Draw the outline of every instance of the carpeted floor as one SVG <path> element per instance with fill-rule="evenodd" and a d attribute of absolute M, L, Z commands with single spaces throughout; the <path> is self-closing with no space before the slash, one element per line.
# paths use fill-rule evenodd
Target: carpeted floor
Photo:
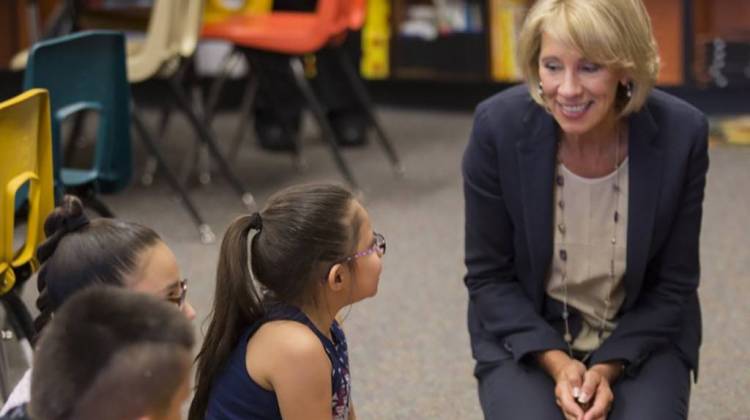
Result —
<path fill-rule="evenodd" d="M 388 238 L 388 251 L 377 297 L 355 305 L 344 322 L 350 345 L 354 399 L 360 419 L 481 419 L 476 392 L 465 322 L 466 292 L 463 283 L 463 206 L 459 163 L 471 127 L 472 113 L 410 110 L 389 108 L 380 113 L 408 170 L 404 179 L 395 178 L 383 154 L 374 141 L 364 148 L 347 149 L 345 155 L 364 190 L 364 201 L 376 228 Z M 748 320 L 750 316 L 750 223 L 746 222 L 750 203 L 750 147 L 719 145 L 712 147 L 702 240 L 702 296 L 705 328 L 700 382 L 695 386 L 691 402 L 691 418 L 705 420 L 748 418 L 750 402 L 743 394 L 750 386 L 750 356 Z M 161 177 L 153 187 L 145 188 L 137 182 L 123 194 L 104 198 L 120 217 L 145 223 L 159 231 L 178 256 L 184 275 L 190 279 L 189 298 L 199 313 L 196 328 L 200 328 L 210 308 L 218 244 L 202 245 L 195 228 Z M 317 129 L 308 123 L 304 152 L 309 168 L 299 173 L 288 155 L 260 151 L 252 141 L 245 142 L 235 161 L 236 169 L 261 204 L 272 192 L 291 184 L 313 181 L 341 181 L 326 147 L 317 140 Z M 219 238 L 227 224 L 244 210 L 239 199 L 217 173 L 212 184 L 191 191 Z M 176 166 L 189 161 L 193 138 L 182 121 L 175 121 L 166 138 L 170 163 Z M 221 115 L 215 129 L 225 145 L 230 143 L 235 122 L 234 115 Z"/>

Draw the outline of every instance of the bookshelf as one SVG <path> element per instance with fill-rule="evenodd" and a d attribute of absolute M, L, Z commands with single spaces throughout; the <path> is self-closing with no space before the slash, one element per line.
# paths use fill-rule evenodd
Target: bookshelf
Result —
<path fill-rule="evenodd" d="M 400 79 L 419 79 L 477 81 L 485 80 L 487 76 L 488 57 L 488 39 L 486 29 L 486 0 L 445 0 L 441 1 L 419 0 L 393 0 L 392 5 L 391 31 L 393 35 L 390 41 L 392 69 L 393 76 Z"/>
<path fill-rule="evenodd" d="M 693 44 L 694 48 L 691 52 L 694 58 L 691 63 L 691 71 L 696 85 L 703 88 L 750 88 L 750 1 L 744 0 L 703 0 L 693 2 Z"/>
<path fill-rule="evenodd" d="M 380 41 L 380 69 L 376 72 L 368 72 L 367 62 L 363 61 L 362 71 L 365 77 L 372 79 L 437 81 L 445 82 L 515 83 L 521 79 L 515 62 L 514 39 L 526 13 L 535 0 L 369 0 L 370 13 L 387 20 Z M 651 18 L 662 64 L 657 82 L 659 86 L 670 88 L 707 88 L 720 87 L 716 68 L 720 65 L 735 87 L 745 82 L 750 88 L 750 0 L 643 0 Z M 461 14 L 465 17 L 459 17 L 453 27 L 444 21 L 451 19 L 442 15 Z M 363 34 L 364 57 L 368 56 L 367 25 Z M 747 73 L 745 80 L 740 80 L 742 71 Z M 440 12 L 440 8 L 447 8 L 448 12 Z M 746 67 L 738 68 L 743 62 Z"/>
<path fill-rule="evenodd" d="M 0 68 L 6 68 L 11 59 L 16 52 L 28 45 L 28 32 L 24 7 L 21 1 L 0 1 L 0 29 L 1 27 L 4 35 L 0 37 Z"/>

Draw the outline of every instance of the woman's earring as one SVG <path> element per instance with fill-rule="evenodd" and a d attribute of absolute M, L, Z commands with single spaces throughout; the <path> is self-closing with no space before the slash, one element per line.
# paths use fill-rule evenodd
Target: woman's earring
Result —
<path fill-rule="evenodd" d="M 633 93 L 633 83 L 632 81 L 625 84 L 627 98 L 631 98 Z"/>

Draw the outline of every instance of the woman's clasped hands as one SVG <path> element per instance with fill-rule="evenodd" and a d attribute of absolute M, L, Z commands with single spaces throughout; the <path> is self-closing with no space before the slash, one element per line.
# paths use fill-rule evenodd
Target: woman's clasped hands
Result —
<path fill-rule="evenodd" d="M 621 369 L 621 365 L 615 362 L 598 364 L 588 368 L 581 362 L 558 350 L 553 350 L 542 353 L 539 359 L 540 363 L 555 381 L 555 392 L 556 402 L 567 420 L 605 420 L 614 400 L 614 395 L 610 386 L 619 376 Z"/>

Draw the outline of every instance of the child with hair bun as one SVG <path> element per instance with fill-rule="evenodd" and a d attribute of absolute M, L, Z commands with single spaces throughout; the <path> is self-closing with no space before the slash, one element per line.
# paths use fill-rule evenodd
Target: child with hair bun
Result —
<path fill-rule="evenodd" d="M 140 224 L 116 219 L 105 218 L 89 219 L 84 212 L 83 204 L 75 196 L 65 196 L 61 204 L 45 220 L 44 230 L 47 238 L 36 250 L 41 267 L 37 276 L 37 286 L 39 293 L 36 305 L 40 312 L 34 323 L 37 334 L 41 333 L 55 311 L 72 295 L 93 285 L 107 285 L 126 288 L 156 296 L 174 303 L 190 321 L 195 317 L 195 310 L 186 299 L 187 281 L 182 277 L 174 254 L 154 230 Z M 1 410 L 0 415 L 5 414 L 9 409 L 29 401 L 31 370 L 30 368 L 16 386 Z"/>

